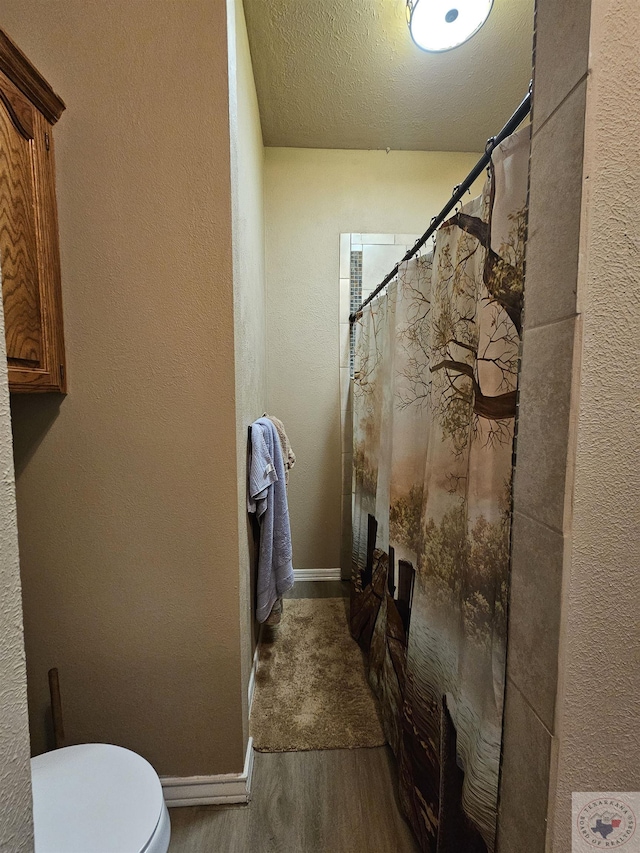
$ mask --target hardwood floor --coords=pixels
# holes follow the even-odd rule
[[[370,749],[338,750],[280,753],[256,753],[253,780],[253,799],[248,806],[175,808],[171,810],[172,837],[169,853],[312,853],[414,853],[418,850],[410,830],[399,812],[396,799],[397,784],[392,756],[388,746]]]
[[[285,599],[290,598],[349,598],[350,584],[348,581],[333,580],[331,581],[296,581],[293,586],[284,596]]]

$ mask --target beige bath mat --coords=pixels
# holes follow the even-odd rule
[[[265,752],[276,752],[369,747],[380,746],[386,742],[378,714],[376,702],[366,679],[362,654],[349,632],[346,612],[347,602],[339,598],[324,599],[285,599],[282,622],[277,628],[264,630],[260,646],[255,689],[250,725],[255,749]]]

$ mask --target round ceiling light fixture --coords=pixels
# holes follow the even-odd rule
[[[491,11],[494,0],[407,0],[407,17],[410,33],[416,45],[427,52],[441,52],[453,49],[470,39],[483,26]]]

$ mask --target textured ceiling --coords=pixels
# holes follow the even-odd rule
[[[469,42],[447,53],[428,54],[418,49],[411,40],[406,23],[404,0],[244,0],[265,145],[320,148],[397,149],[470,151],[483,149],[487,138],[498,131],[526,93],[531,73],[531,65],[534,0],[497,0],[486,24]]]

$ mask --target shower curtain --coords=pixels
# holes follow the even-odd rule
[[[350,617],[352,633],[366,652],[370,683],[380,700],[385,731],[398,760],[401,803],[424,852],[471,853],[494,850],[495,843],[505,668],[509,558],[511,477],[522,304],[529,132],[525,127],[495,149],[482,196],[465,205],[438,230],[433,253],[407,262],[386,294],[366,307],[357,323],[354,374],[353,574]]]

